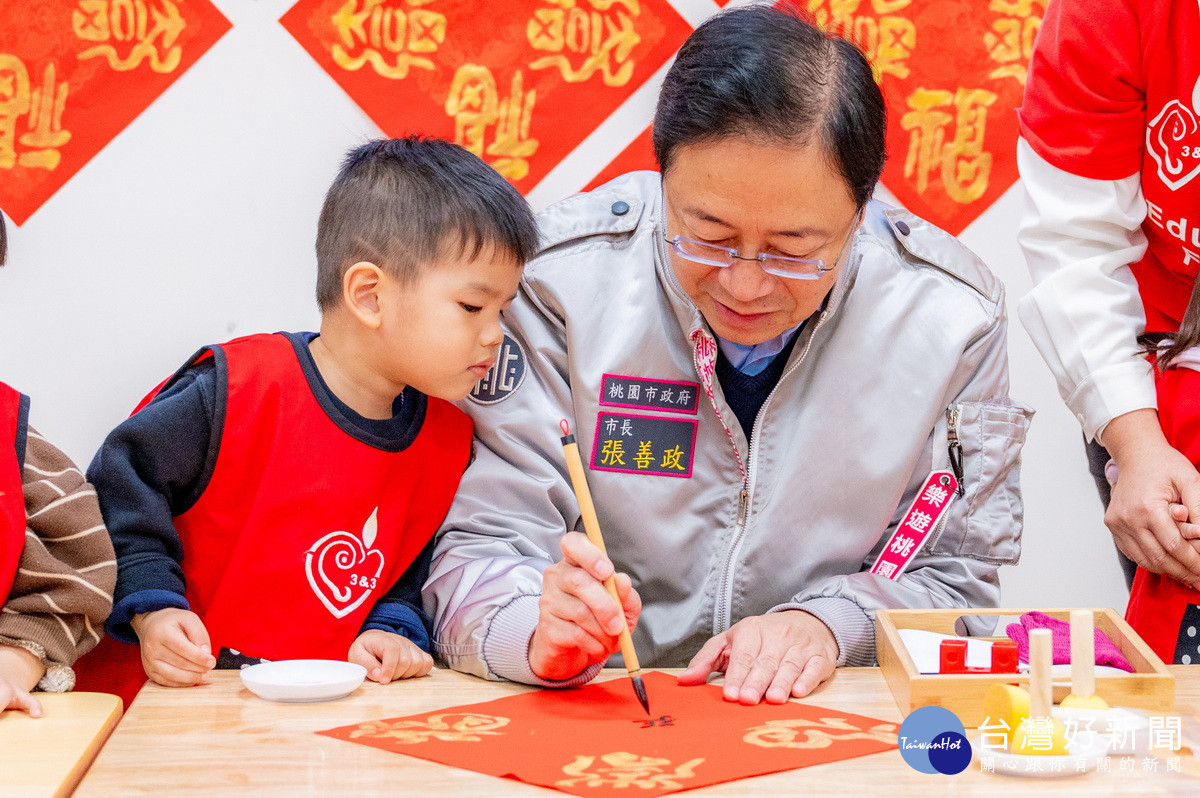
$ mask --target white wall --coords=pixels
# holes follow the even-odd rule
[[[235,27],[20,228],[10,227],[10,264],[0,271],[0,378],[33,397],[32,422],[83,466],[87,464],[107,431],[124,417],[142,395],[201,345],[256,331],[316,328],[318,318],[313,297],[315,223],[324,193],[345,150],[381,133],[276,21],[293,0],[213,0]],[[1029,279],[1014,237],[1020,199],[1014,187],[963,233],[962,240],[980,255],[1009,287],[1013,395],[1038,408],[1025,452],[1026,524],[1022,564],[1002,571],[1006,606],[1110,606],[1123,611],[1126,593],[1083,456],[1079,427],[1061,403],[1048,372],[1015,317],[1015,300],[1029,289]],[[537,208],[578,189],[643,129],[650,117],[661,72],[530,193]],[[682,15],[695,25],[718,8],[711,0],[673,0]]]

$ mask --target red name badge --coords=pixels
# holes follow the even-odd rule
[[[869,572],[890,579],[898,579],[910,562],[921,549],[925,541],[936,528],[955,498],[958,483],[951,471],[934,471],[928,477],[877,560]]]

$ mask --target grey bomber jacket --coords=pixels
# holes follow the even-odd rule
[[[440,532],[423,598],[434,623],[435,652],[449,667],[486,677],[546,685],[573,685],[593,678],[599,664],[564,682],[543,681],[528,667],[527,648],[537,621],[542,571],[560,557],[559,537],[583,526],[566,470],[559,421],[566,418],[577,438],[610,557],[630,577],[644,604],[634,639],[642,666],[683,667],[709,638],[748,616],[799,607],[830,627],[840,647],[838,665],[870,665],[874,660],[873,612],[879,608],[958,608],[998,606],[998,566],[1018,561],[1023,513],[1018,481],[1019,458],[1032,410],[1009,399],[1004,286],[955,238],[907,212],[872,202],[825,306],[803,326],[778,385],[762,407],[748,442],[711,369],[716,347],[711,331],[676,279],[666,254],[659,176],[642,171],[561,201],[538,215],[543,249],[526,268],[517,299],[505,316],[506,339],[494,370],[461,405],[476,421],[475,455]],[[930,471],[949,468],[949,418],[961,443],[964,494],[896,581],[868,573]]]

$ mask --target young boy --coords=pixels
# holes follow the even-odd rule
[[[42,714],[41,704],[30,693],[35,687],[48,692],[71,691],[76,680],[71,664],[100,641],[100,629],[111,608],[116,569],[112,546],[104,527],[94,491],[68,457],[28,426],[29,398],[0,382],[0,709],[23,709],[36,718]],[[6,261],[7,243],[4,221],[0,215],[0,266]]]
[[[89,470],[118,554],[115,608],[106,628],[119,642],[140,643],[140,668],[120,684],[98,673],[98,685],[130,699],[146,676],[165,686],[199,685],[213,667],[236,667],[260,659],[335,658],[360,663],[377,683],[423,675],[433,667],[419,593],[428,569],[431,538],[445,515],[470,456],[472,422],[448,402],[463,398],[490,369],[503,339],[499,315],[515,295],[524,262],[534,254],[538,239],[532,214],[521,195],[477,157],[446,141],[415,138],[374,141],[350,152],[326,198],[317,231],[317,298],[322,315],[320,333],[254,335],[202,349],[108,436]],[[111,654],[98,671],[121,671]]]

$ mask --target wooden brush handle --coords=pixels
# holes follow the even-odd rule
[[[585,531],[588,538],[599,550],[607,556],[607,552],[579,453],[577,443],[573,442],[563,444],[569,473],[580,508]],[[627,623],[623,622],[619,640],[623,658],[627,670],[632,677],[640,672],[640,666]],[[614,574],[604,580],[604,585],[623,613],[623,606],[619,597]]]

